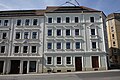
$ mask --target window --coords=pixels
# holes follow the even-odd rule
[[[47,57],[47,64],[52,64],[52,57]]]
[[[70,18],[68,17],[66,17],[66,23],[70,23]]]
[[[14,49],[14,53],[18,53],[19,51],[19,46],[15,46]]]
[[[112,34],[112,38],[114,39],[114,34]]]
[[[47,43],[47,49],[52,49],[52,43]]]
[[[66,36],[70,36],[70,29],[66,29]]]
[[[28,39],[28,32],[24,32],[24,39]]]
[[[36,53],[36,46],[32,46],[32,51],[30,52],[35,53]]]
[[[90,22],[94,22],[94,17],[90,17]]]
[[[57,57],[57,64],[62,64],[61,61],[61,57]]]
[[[29,72],[36,72],[36,61],[30,61],[29,68]]]
[[[111,28],[111,32],[114,32],[114,28],[112,26]]]
[[[27,53],[28,51],[28,46],[23,46],[23,53]]]
[[[37,25],[38,21],[38,19],[33,19],[33,25]]]
[[[70,49],[70,42],[66,42],[66,49]]]
[[[78,17],[75,17],[75,23],[78,23],[79,21]]]
[[[95,35],[95,29],[91,29],[91,35]]]
[[[5,53],[5,46],[1,46],[1,53]]]
[[[75,29],[75,35],[79,35],[79,29]]]
[[[99,68],[99,65],[98,56],[92,56],[92,68]]]
[[[48,29],[48,36],[52,36],[52,29]]]
[[[8,26],[8,20],[4,20],[4,26]]]
[[[115,47],[113,50],[114,53],[117,53],[117,49]]]
[[[0,20],[0,27],[2,24],[2,20]]]
[[[16,39],[20,39],[20,32],[16,32]]]
[[[115,41],[113,41],[113,46],[116,46]]]
[[[32,35],[32,39],[36,39],[37,37],[37,32],[33,32]]]
[[[66,64],[71,64],[71,57],[66,57]]]
[[[7,33],[3,33],[2,39],[6,39]]]
[[[75,45],[76,43],[76,49],[80,49],[80,42],[76,42]]]
[[[57,29],[57,36],[61,36],[61,29]]]
[[[52,18],[48,18],[48,23],[52,23]]]
[[[57,42],[57,49],[61,49],[61,42]]]
[[[61,17],[57,17],[57,23],[61,23]]]
[[[21,24],[22,23],[20,19],[18,20],[17,21],[17,26],[20,26]]]
[[[27,19],[25,21],[25,25],[29,25],[30,21],[31,20]]]
[[[92,47],[93,49],[96,48],[96,42],[92,42]]]

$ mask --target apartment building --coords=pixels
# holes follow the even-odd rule
[[[107,17],[107,23],[106,21],[107,27],[108,38],[109,50],[109,59],[110,63],[116,65],[120,65],[120,13],[111,13],[113,14],[109,14]]]
[[[0,37],[1,35],[0,40],[0,65],[1,65],[0,69],[0,73],[4,73],[2,74],[9,73],[13,74],[24,73],[29,73],[33,72],[35,73],[42,72],[42,63],[43,41],[43,35],[44,19],[43,14],[44,10],[37,11],[35,10],[19,10],[17,11],[1,11],[0,14]]]
[[[107,68],[107,51],[106,44],[107,46],[106,33],[105,17],[104,12],[93,9],[82,6],[53,6],[49,7],[48,7],[44,10],[25,10],[5,11],[1,11],[0,14],[0,66],[0,73],[22,74],[31,73],[53,72],[66,72],[79,71],[83,71],[106,70]]]
[[[107,51],[106,50],[106,46],[107,42],[105,41],[106,39],[105,30],[106,32],[105,20],[105,16],[102,11],[100,11],[96,10],[81,6],[80,7],[64,6],[55,6],[51,7],[47,7],[46,12],[44,15],[45,17],[45,28],[43,32],[44,32],[44,65],[43,71],[46,72],[62,72],[81,71],[86,71],[93,70],[91,71],[98,70],[106,70],[107,68],[106,55]]]

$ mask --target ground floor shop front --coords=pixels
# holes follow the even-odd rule
[[[6,58],[0,59],[0,74],[22,74],[33,73],[37,73],[42,72],[42,66],[41,62],[42,62],[40,57],[38,58],[39,57],[33,58],[27,58],[29,57],[23,58],[18,58],[12,57],[14,58]]]

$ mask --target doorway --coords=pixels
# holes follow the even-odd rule
[[[20,60],[11,60],[11,66],[10,73],[13,74],[19,74],[20,66]]]
[[[23,61],[23,74],[27,74],[27,61]]]
[[[75,57],[75,67],[76,71],[82,71],[82,58],[80,57]]]
[[[4,72],[3,71],[4,61],[0,61],[0,74]]]

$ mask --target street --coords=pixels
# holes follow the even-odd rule
[[[116,71],[118,70],[114,71],[105,71],[101,72],[103,71],[91,72],[78,72],[64,73],[51,73],[37,74],[17,74],[13,75],[15,74],[7,75],[0,75],[0,80],[120,80],[120,70]]]

